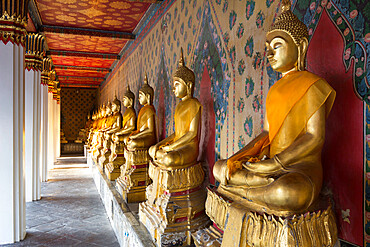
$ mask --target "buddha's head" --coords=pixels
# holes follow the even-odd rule
[[[274,24],[267,33],[266,38],[267,56],[269,60],[271,67],[276,71],[283,73],[290,71],[301,71],[305,70],[305,60],[308,44],[308,31],[306,25],[302,22],[292,13],[290,0],[283,0],[282,5],[282,13],[279,15]]]
[[[134,103],[135,97],[134,93],[131,91],[129,85],[127,85],[127,88],[123,98],[123,104],[126,108],[131,107],[132,107]]]
[[[100,118],[101,118],[105,117],[106,113],[106,107],[104,103],[100,109]]]
[[[144,82],[144,83],[140,90],[139,91],[139,101],[141,105],[152,105],[153,101],[154,91],[152,87],[148,84],[148,80],[147,75],[145,75]]]
[[[112,105],[109,101],[106,107],[105,114],[105,116],[110,116],[112,113]]]
[[[116,96],[115,96],[114,100],[112,102],[111,108],[113,113],[116,113],[120,111],[121,107],[121,101],[118,100]]]
[[[193,71],[187,67],[185,66],[184,61],[183,53],[183,49],[181,47],[181,53],[178,67],[174,74],[173,75],[173,91],[176,97],[181,98],[188,96],[192,97],[194,92],[195,75]]]

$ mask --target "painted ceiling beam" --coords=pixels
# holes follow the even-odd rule
[[[119,60],[120,58],[120,56],[115,54],[105,53],[96,53],[90,52],[74,51],[56,50],[49,50],[48,52],[47,50],[47,55],[65,56],[82,57],[103,58],[101,59],[112,59]]]
[[[109,68],[93,67],[74,66],[70,65],[54,65],[55,68],[59,68],[63,70],[87,70],[99,72],[109,72],[112,70]]]
[[[44,25],[41,27],[41,31],[45,32],[54,33],[63,33],[68,34],[83,35],[88,36],[107,37],[121,39],[131,40],[135,39],[135,35],[132,33],[128,32],[110,31],[106,30],[90,29],[84,28],[68,27],[56,26]]]

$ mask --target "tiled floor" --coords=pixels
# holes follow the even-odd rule
[[[50,171],[48,182],[42,184],[42,199],[38,201],[27,203],[26,208],[26,214],[27,236],[23,241],[5,246],[107,246],[119,246],[100,198],[92,178],[89,168],[71,168],[65,167]]]

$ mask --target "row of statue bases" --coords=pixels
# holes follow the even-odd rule
[[[117,98],[94,114],[87,128],[88,136],[87,145],[93,160],[109,179],[116,182],[116,188],[128,203],[139,202],[139,219],[145,225],[158,246],[185,246],[194,243],[198,246],[334,246],[337,241],[337,229],[330,199],[320,195],[323,177],[321,154],[325,133],[325,122],[335,99],[335,92],[325,80],[305,70],[305,59],[308,41],[307,27],[290,11],[290,2],[284,0],[282,12],[266,35],[266,43],[269,62],[274,70],[282,73],[283,77],[271,87],[266,100],[266,129],[246,146],[228,159],[217,161],[212,172],[219,185],[217,188],[205,187],[205,174],[202,163],[198,161],[202,105],[193,95],[195,77],[193,71],[185,66],[182,51],[178,67],[173,76],[173,91],[176,97],[181,99],[175,110],[175,133],[157,143],[156,128],[156,112],[152,104],[154,91],[148,83],[147,76],[139,92],[139,101],[142,107],[137,117],[133,106],[135,96],[128,86],[123,98],[123,105],[127,108],[121,116],[121,103]]]

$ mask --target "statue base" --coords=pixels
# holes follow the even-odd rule
[[[114,162],[109,162],[105,167],[105,173],[107,177],[110,181],[114,181],[115,180],[119,177],[121,173],[120,168],[125,162],[124,157],[122,162],[120,162],[115,160]]]
[[[205,229],[197,231],[193,236],[196,246],[226,246],[230,247],[235,246],[241,246],[245,247],[254,246],[272,247],[277,246],[334,246],[337,240],[337,230],[334,213],[330,205],[325,208],[325,209],[287,217],[277,216],[270,214],[254,212],[239,203],[233,202],[216,191],[208,188],[206,207],[206,213],[218,228],[224,231],[221,237],[221,231],[217,235],[217,230],[215,226]],[[220,245],[220,238],[222,237],[222,244]]]
[[[110,149],[101,149],[100,154],[99,158],[98,156],[98,160],[99,162],[98,163],[103,172],[105,171],[105,167],[108,163],[109,162],[109,158],[110,154],[111,154]]]
[[[150,157],[147,149],[127,150],[126,148],[124,155],[125,155],[126,163],[120,167],[121,172],[119,176],[116,181],[116,189],[121,195],[124,200],[129,203],[136,202],[140,202],[145,201],[145,192],[147,187],[150,182],[148,171],[148,164]]]
[[[150,162],[149,169],[150,178],[153,178],[153,183],[147,187],[147,201],[139,204],[139,215],[140,221],[144,223],[152,237],[156,241],[158,246],[186,246],[192,244],[191,233],[210,224],[209,220],[205,213],[204,207],[205,199],[205,192],[202,186],[204,178],[204,172],[200,162],[186,168],[171,170],[158,167],[154,162]]]

